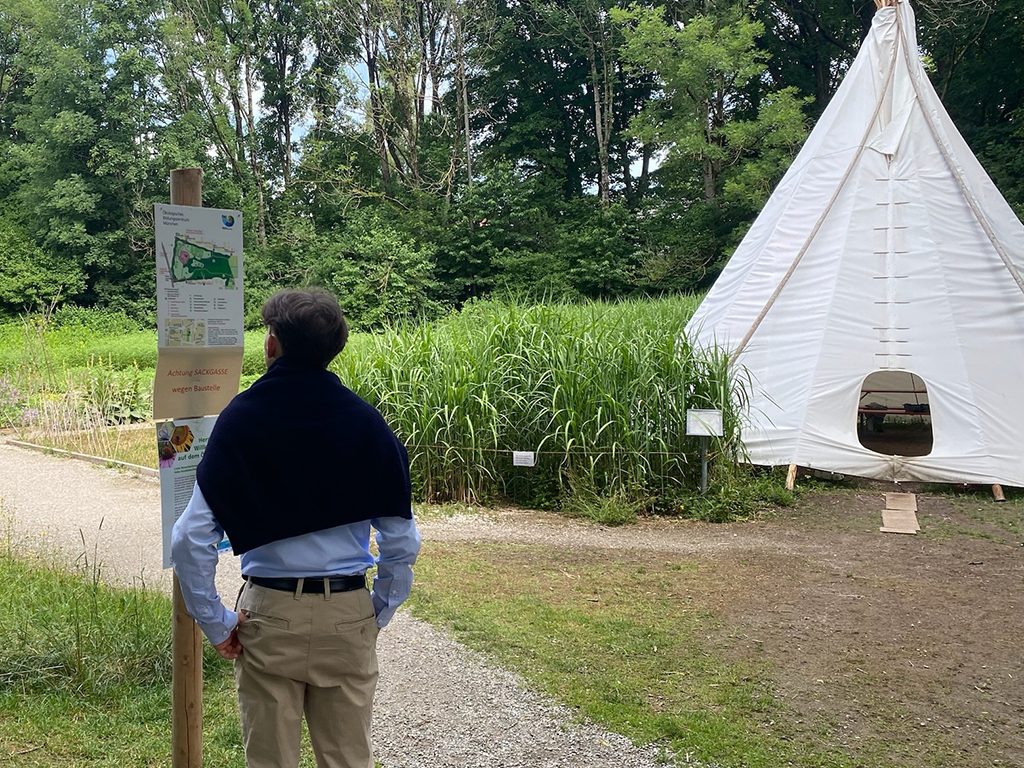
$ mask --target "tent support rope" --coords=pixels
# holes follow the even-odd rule
[[[890,88],[894,75],[899,45],[894,45],[885,84],[864,134],[854,156],[834,192],[803,245],[789,268],[744,337],[729,358],[729,367],[733,366],[786,285],[815,238],[837,199],[848,181],[867,144],[868,139]],[[899,23],[899,10],[894,8],[898,25]]]
[[[945,161],[974,215],[1020,290],[1024,294],[1024,279],[1015,267],[1001,242],[997,238],[974,195],[964,180],[943,139],[939,134],[930,115],[925,112],[925,121]],[[897,21],[900,38],[911,76],[910,80],[919,103],[924,113],[924,102],[919,84],[910,57],[909,47],[900,15],[897,9]]]

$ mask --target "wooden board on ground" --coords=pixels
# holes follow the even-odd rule
[[[879,528],[880,532],[910,534],[916,534],[920,529],[917,520],[915,511],[909,510],[893,510],[887,509],[882,511],[882,517],[883,525]]]
[[[885,508],[888,510],[907,510],[917,512],[916,494],[910,493],[885,493]]]

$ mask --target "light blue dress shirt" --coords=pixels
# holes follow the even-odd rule
[[[251,550],[241,555],[241,572],[248,576],[289,578],[363,574],[376,564],[377,568],[371,593],[378,627],[385,627],[410,592],[413,578],[412,567],[419,552],[421,540],[414,520],[396,517],[381,517],[280,540]],[[224,605],[217,591],[214,578],[218,557],[217,546],[225,535],[196,482],[191,500],[173,528],[171,542],[172,559],[187,608],[211,643],[218,644],[227,639],[238,622],[237,614]],[[375,560],[369,547],[371,525],[375,529],[379,555]]]

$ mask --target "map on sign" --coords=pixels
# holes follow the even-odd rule
[[[237,258],[234,254],[224,253],[180,237],[175,237],[170,269],[172,282],[200,282],[223,281],[224,288],[235,288],[237,283],[238,265]]]

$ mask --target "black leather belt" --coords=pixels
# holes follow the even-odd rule
[[[302,592],[306,593],[325,594],[325,580],[331,593],[357,590],[366,588],[366,579],[364,574],[354,575],[323,577],[307,577],[303,579]],[[299,578],[271,578],[252,576],[242,576],[245,580],[259,586],[275,590],[295,592],[298,586]]]

